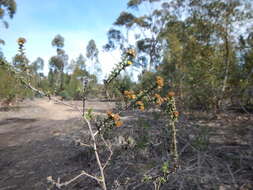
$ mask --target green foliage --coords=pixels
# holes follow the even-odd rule
[[[93,115],[93,109],[91,108],[89,108],[85,114],[85,116],[84,116],[87,120],[91,120],[94,116]]]
[[[144,175],[143,180],[142,178],[142,182],[147,183],[145,182],[150,182],[152,179],[152,177],[147,175]]]
[[[52,46],[59,48],[63,48],[64,46],[64,39],[61,35],[57,34],[59,35],[56,35],[52,41]]]
[[[24,87],[20,82],[13,77],[12,73],[10,73],[6,67],[0,65],[0,100],[3,99],[4,99],[10,102],[16,99],[20,99],[33,96],[33,94],[29,89],[25,88]]]
[[[91,68],[89,70],[90,73],[95,75],[98,79],[98,77],[101,73],[101,65],[100,65],[98,57],[99,53],[98,49],[94,40],[93,39],[89,41],[87,46],[86,49],[86,55],[89,60],[90,60],[91,64]]]
[[[122,97],[122,95],[124,92],[124,91],[133,89],[135,86],[135,84],[131,79],[129,75],[119,75],[115,80],[111,82],[111,83],[107,88],[110,97],[111,97],[115,99],[117,97]]]
[[[68,56],[63,49],[64,45],[64,39],[60,34],[56,35],[52,41],[52,46],[58,48],[56,49],[57,55],[52,57],[51,57],[49,61],[50,73],[50,83],[52,87],[54,83],[54,87],[56,91],[56,93],[60,93],[59,92],[64,90],[64,69],[68,63]]]
[[[122,32],[119,30],[112,28],[107,32],[107,35],[108,41],[103,47],[103,49],[107,51],[112,51],[116,49],[118,49],[122,51],[124,51],[126,49],[125,45],[126,40]]]
[[[140,74],[138,78],[139,80],[138,88],[140,89],[144,89],[144,87],[149,86],[150,86],[151,81],[153,81],[156,75],[156,73],[147,71],[144,71],[141,75]]]

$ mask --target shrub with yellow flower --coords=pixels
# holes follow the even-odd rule
[[[124,91],[124,94],[126,98],[131,99],[136,99],[137,98],[133,91],[126,91],[128,90]]]
[[[158,94],[153,95],[155,96],[155,100],[156,104],[161,105],[164,101],[164,99]]]
[[[107,114],[109,118],[109,119],[113,120],[115,125],[117,126],[115,127],[119,127],[123,125],[123,123],[120,119],[120,118],[119,114],[115,114],[110,111],[108,111]]]
[[[123,122],[120,120],[119,120],[115,121],[116,128],[117,127],[119,127],[123,125]]]

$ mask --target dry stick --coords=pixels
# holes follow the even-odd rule
[[[63,183],[60,183],[60,181],[59,177],[57,181],[54,180],[50,177],[49,177],[46,179],[58,188],[60,188],[68,185],[76,180],[81,177],[84,176],[84,175],[96,180],[97,181],[101,182],[100,181],[102,180],[98,178],[92,175],[91,175],[84,171],[83,170],[80,174],[70,180]]]
[[[109,161],[107,160],[109,159],[111,158],[111,154],[108,159],[107,159],[106,165],[103,168],[102,166],[99,155],[97,149],[96,141],[95,136],[92,129],[91,125],[89,121],[86,117],[83,117],[88,126],[90,134],[92,138],[93,144],[93,146],[92,146],[94,150],[97,162],[98,165],[100,170],[101,175],[101,179],[98,178],[87,173],[83,171],[82,172],[82,173],[74,178],[73,179],[69,181],[71,183],[76,180],[80,177],[82,176],[85,175],[94,179],[102,186],[103,190],[107,190],[106,184],[105,182],[104,169]],[[112,151],[108,144],[106,143],[105,143],[108,148],[112,154]],[[81,113],[82,113],[80,109],[77,106],[76,109]],[[68,185],[70,183],[66,184]],[[80,175],[82,174],[84,175]]]
[[[101,137],[104,143],[108,148],[110,152],[110,153],[109,157],[108,157],[106,162],[103,167],[104,170],[105,168],[108,164],[111,159],[111,158],[113,154],[113,152],[110,145],[107,143],[102,134],[101,133]]]
[[[66,186],[73,182],[84,175],[96,180],[101,186],[102,186],[103,190],[107,190],[105,180],[104,173],[104,169],[106,166],[109,161],[108,160],[109,159],[111,158],[111,155],[110,155],[106,162],[106,165],[105,164],[103,168],[102,166],[97,149],[97,147],[95,137],[93,132],[92,129],[90,122],[84,117],[85,122],[88,124],[89,130],[92,137],[93,142],[93,146],[92,146],[95,152],[97,163],[99,167],[101,175],[101,179],[97,177],[87,173],[88,172],[82,171],[81,174],[80,174],[68,181],[61,184],[59,178],[57,182],[50,178],[48,178],[48,182],[49,181],[55,185],[57,186],[55,187],[61,188],[62,186]],[[72,106],[70,106],[78,110],[80,113],[81,114],[82,112],[78,107]],[[109,146],[107,146],[108,144],[106,143],[107,148],[112,152]]]
[[[96,159],[100,170],[102,180],[101,178],[102,185],[101,183],[101,185],[104,190],[107,190],[106,183],[105,184],[104,168],[102,166],[99,155],[97,149],[96,140],[94,134],[92,130],[91,124],[90,124],[89,120],[87,120],[84,116],[84,119],[88,125],[88,126],[90,133],[90,134],[92,138],[93,143],[93,147],[95,152]]]
[[[84,175],[96,180],[102,186],[103,190],[107,190],[105,181],[104,172],[104,168],[106,167],[102,167],[102,165],[98,154],[96,142],[94,134],[92,130],[91,124],[90,124],[89,120],[88,120],[84,117],[83,117],[85,121],[88,125],[89,131],[93,141],[93,146],[92,146],[95,152],[96,159],[100,170],[101,175],[101,179],[88,173],[84,171],[83,170],[80,174],[68,181],[63,183],[60,183],[60,181],[56,182],[53,179],[49,178],[48,177],[48,181],[52,182],[55,185],[59,188],[63,187],[61,186],[66,186],[73,182]],[[71,107],[77,110],[82,114],[82,111],[76,106],[70,105],[58,100],[59,103],[63,103],[63,104]],[[109,150],[111,150],[110,148]]]
[[[175,125],[175,121],[173,121],[171,122],[172,136],[172,145],[171,143],[172,149],[173,160],[176,168],[177,166],[178,168],[178,157],[177,144],[176,129]]]

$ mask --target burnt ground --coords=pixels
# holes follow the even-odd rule
[[[86,126],[80,121],[80,113],[60,104],[56,104],[45,99],[36,99],[32,101],[26,101],[7,109],[0,109],[0,190],[44,190],[50,187],[46,180],[47,176],[60,177],[62,181],[70,179],[84,169],[90,173],[98,175],[98,171],[93,153],[89,148],[82,147],[75,145],[75,139],[89,140]],[[178,147],[180,155],[180,163],[181,167],[178,172],[167,176],[167,182],[161,185],[161,189],[216,189],[220,190],[231,189],[249,190],[253,188],[253,115],[229,111],[221,114],[214,118],[205,113],[195,112],[182,114],[178,125]],[[108,139],[112,140],[114,153],[112,160],[106,171],[108,189],[129,190],[134,189],[145,190],[154,189],[154,182],[158,175],[162,176],[161,167],[169,156],[167,151],[169,146],[165,143],[168,139],[169,132],[165,130],[166,123],[158,112],[151,111],[147,112],[129,111],[122,115],[124,126],[116,129],[108,134]],[[100,189],[95,181],[86,177],[83,177],[63,189]],[[113,108],[113,103],[94,101],[88,101],[87,108],[92,107],[96,114],[103,114],[107,110]],[[102,160],[109,154],[101,144],[99,147]],[[80,102],[67,102],[76,105],[81,105]]]

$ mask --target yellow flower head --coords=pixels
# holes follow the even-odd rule
[[[158,88],[162,88],[164,85],[164,79],[162,77],[158,76],[156,78],[156,83]]]
[[[135,94],[134,93],[131,97],[132,99],[136,99],[137,98]]]
[[[119,127],[123,125],[123,123],[120,119],[120,118],[119,114],[114,114],[110,111],[108,111],[107,114],[110,119],[114,120],[114,125],[115,123],[116,127]]]
[[[127,98],[132,99],[136,99],[136,96],[133,91],[124,91],[124,94]]]
[[[159,105],[161,105],[164,101],[164,99],[158,94],[153,95],[155,96],[156,103]]]
[[[129,91],[125,90],[124,93],[125,96],[129,95]]]
[[[130,65],[134,63],[130,61],[127,61],[127,65]]]
[[[19,43],[17,44],[24,45],[22,44],[26,43],[26,39],[22,37],[21,37],[19,38],[18,38],[17,42]]]
[[[113,118],[114,114],[110,111],[107,111],[107,114],[109,118]]]
[[[114,120],[115,121],[120,120],[120,118],[119,114],[115,114],[110,111],[107,111],[107,114],[109,118]]]
[[[123,122],[119,120],[117,121],[115,121],[116,128],[117,127],[119,127],[123,125]]]
[[[173,114],[176,118],[177,117],[179,116],[179,112],[178,111],[174,111]]]
[[[133,57],[137,56],[136,55],[136,53],[134,49],[129,49],[127,52],[127,54]]]
[[[175,96],[175,92],[171,91],[169,92],[168,93],[168,97],[174,97]]]
[[[115,120],[113,121],[117,121],[121,119],[120,118],[119,114],[114,114],[113,119]]]
[[[137,101],[136,104],[140,106],[143,105],[144,105],[142,101]]]

